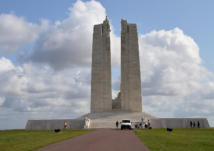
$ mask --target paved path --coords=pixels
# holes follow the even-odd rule
[[[121,131],[121,130],[100,129],[77,137],[54,144],[48,146],[38,150],[36,151],[149,151],[148,149],[139,139],[132,131],[126,130]]]

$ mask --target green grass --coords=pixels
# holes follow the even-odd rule
[[[31,151],[48,145],[54,143],[77,136],[93,131],[91,130],[63,130],[57,133],[56,133],[52,130],[8,130],[4,131],[0,131],[0,151]]]
[[[173,129],[173,132],[167,132],[166,129],[154,129],[150,130],[134,130],[135,133],[151,151],[214,151],[214,129]]]

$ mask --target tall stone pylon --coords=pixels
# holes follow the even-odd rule
[[[91,87],[91,113],[101,112],[110,111],[112,110],[112,98],[111,77],[111,60],[110,39],[110,27],[108,18],[106,17],[102,24],[94,25],[93,37],[92,52],[92,66]]]
[[[121,22],[121,29],[122,27],[121,34],[121,89],[121,110],[133,111],[134,112],[142,112],[142,107],[141,88],[141,78],[140,69],[139,50],[138,39],[137,26],[136,24],[132,24],[127,22],[127,21],[122,19]]]

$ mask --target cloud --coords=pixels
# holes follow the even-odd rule
[[[158,94],[165,95],[175,95],[177,94],[188,95],[188,90],[192,88],[192,87],[197,88],[198,84],[200,84],[202,80],[207,80],[210,74],[201,64],[201,59],[199,55],[199,49],[197,45],[192,38],[184,34],[182,30],[177,28],[167,31],[162,30],[160,31],[154,31],[150,33],[140,36],[140,46],[142,51],[141,62],[142,71],[143,75],[142,78],[144,82],[144,95],[150,95],[150,93],[158,95]],[[151,87],[149,86],[154,85]]]
[[[38,66],[31,64],[25,64],[18,66],[13,65],[12,64],[13,68],[11,68],[11,61],[5,58],[0,58],[0,63],[5,61],[5,68],[8,67],[8,68],[0,72],[0,109],[1,107],[0,115],[3,114],[1,109],[12,109],[13,112],[27,112],[31,113],[36,112],[56,112],[59,114],[64,114],[64,112],[71,114],[78,115],[81,113],[85,113],[89,111],[88,105],[89,107],[90,85],[90,72],[89,68],[81,68],[63,71],[64,72],[56,72],[48,66]]]
[[[14,66],[11,61],[7,59],[4,57],[3,56],[0,60],[0,68],[1,66],[0,70],[0,74],[2,72],[9,71],[15,68],[14,67]]]
[[[72,67],[82,65],[90,65],[91,59],[92,39],[93,25],[101,23],[106,17],[106,12],[104,7],[100,3],[95,1],[83,2],[79,0],[69,9],[69,17],[62,21],[57,21],[48,31],[43,33],[39,38],[37,42],[35,47],[34,52],[30,58],[35,62],[41,63],[45,63],[50,65],[56,69],[63,69],[68,67]]]
[[[42,28],[38,25],[28,22],[22,17],[17,17],[16,15],[12,14],[0,14],[0,52],[3,54],[9,54],[14,53],[17,49],[21,48],[24,44],[33,42],[38,36],[38,35]],[[42,27],[44,27],[43,24]]]
[[[93,25],[102,23],[106,16],[106,11],[104,7],[99,2],[95,1],[81,2],[83,1],[78,0],[73,6],[69,8],[69,17],[61,21],[56,21],[56,23],[50,27],[48,31],[42,33],[38,39],[35,45],[34,51],[30,58],[31,61],[39,63],[43,63],[48,64],[57,70],[79,66],[91,66],[92,45]],[[115,35],[112,27],[111,37],[112,49],[112,63],[119,65],[120,61],[119,57],[120,51],[120,38]]]
[[[144,35],[141,35],[139,39],[141,59],[142,88],[144,109],[156,114],[156,116],[169,116],[171,113],[171,117],[175,117],[203,116],[205,117],[213,115],[213,113],[210,109],[214,107],[214,95],[212,95],[214,91],[213,87],[214,83],[212,80],[213,74],[206,69],[202,64],[202,60],[199,54],[199,48],[195,42],[192,38],[184,34],[182,30],[178,28],[174,28],[174,29],[166,31],[167,30],[153,31]]]

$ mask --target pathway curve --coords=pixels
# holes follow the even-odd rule
[[[133,131],[127,130],[120,130],[104,129],[100,129],[93,132],[88,133],[77,137],[53,144],[38,150],[36,151],[149,151],[149,150],[139,139],[134,133]]]

